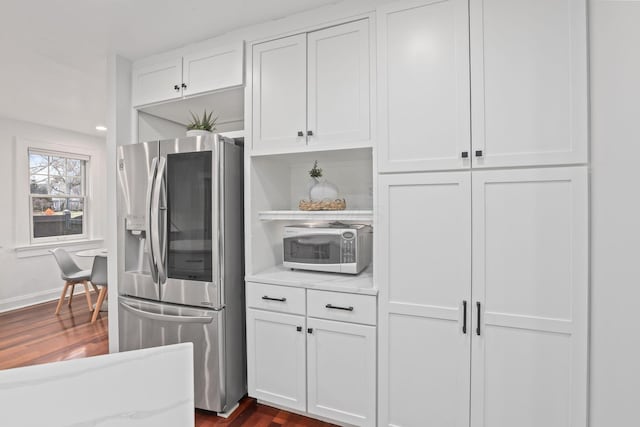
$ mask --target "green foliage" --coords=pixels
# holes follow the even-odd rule
[[[309,175],[313,178],[317,178],[322,177],[322,169],[318,167],[318,161],[316,160],[312,169],[309,171]]]
[[[212,132],[217,128],[215,127],[218,117],[212,117],[213,112],[207,113],[206,108],[201,118],[190,111],[192,119],[188,125],[186,130],[203,130]]]

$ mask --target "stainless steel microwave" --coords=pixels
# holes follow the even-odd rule
[[[287,268],[351,274],[358,274],[370,264],[372,259],[372,227],[368,225],[332,223],[328,224],[299,225],[285,226],[283,236],[283,265]]]

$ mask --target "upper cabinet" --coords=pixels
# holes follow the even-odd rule
[[[470,164],[469,36],[467,0],[447,0],[441,1],[424,0],[397,2],[378,9],[378,33],[379,167],[381,172],[417,171],[468,168]]]
[[[341,145],[370,141],[370,68],[369,23],[367,19],[308,33],[308,77],[307,81],[308,107],[307,133],[309,146],[322,146]]]
[[[492,167],[586,163],[588,137],[586,0],[470,0],[473,161],[473,167]]]
[[[412,0],[392,3],[378,8],[378,76],[379,168],[381,172],[403,172],[469,168],[583,164],[587,162],[588,120],[586,0]]]
[[[133,68],[132,91],[133,106],[137,107],[200,94],[226,88],[240,86],[244,83],[243,71],[244,55],[244,42],[239,42],[228,45],[214,47],[170,55],[163,55],[157,58],[150,58],[135,63]]]
[[[306,33],[259,44],[253,46],[253,61],[252,72],[253,89],[252,93],[253,141],[253,150],[294,150],[300,146],[304,146],[306,142],[305,134],[306,126]]]
[[[252,152],[257,153],[277,153],[315,149],[345,148],[371,146],[371,62],[368,18],[358,21],[254,45],[252,56]]]

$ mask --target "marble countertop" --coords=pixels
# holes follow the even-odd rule
[[[90,427],[96,426],[113,427],[194,427],[193,347],[191,343],[174,345],[64,361],[5,370],[0,370],[0,424],[7,426]]]
[[[378,289],[374,287],[373,278],[373,271],[371,267],[356,275],[296,270],[291,270],[282,266],[277,266],[255,274],[245,276],[245,281],[252,282],[261,283],[330,291],[371,295],[378,295]]]

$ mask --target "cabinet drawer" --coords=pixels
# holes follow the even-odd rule
[[[325,291],[307,290],[307,304],[308,308],[307,315],[311,317],[365,324],[376,325],[376,297],[374,296]]]
[[[258,283],[247,282],[246,291],[246,301],[248,307],[293,314],[305,315],[305,289],[285,286],[281,286]]]

